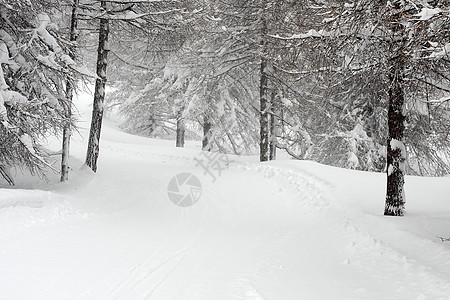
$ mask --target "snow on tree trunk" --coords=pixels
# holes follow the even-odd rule
[[[389,78],[390,82],[389,93],[388,124],[387,155],[387,185],[385,206],[384,215],[397,216],[403,216],[405,199],[404,194],[404,181],[406,154],[406,148],[404,144],[405,117],[404,112],[404,92],[403,88],[404,74],[404,55],[402,45],[396,45],[397,49],[392,49],[396,55],[389,60]],[[394,14],[392,30],[395,37],[402,34],[403,27],[399,21],[399,16]]]
[[[177,115],[177,119],[176,138],[176,147],[184,147],[185,129],[185,120],[183,114],[184,108],[182,108],[178,111]]]
[[[109,27],[109,20],[106,18],[100,18],[99,35],[98,53],[97,62],[97,73],[98,77],[96,81],[95,88],[93,108],[87,156],[86,157],[86,163],[95,173],[97,169],[97,162],[99,154],[99,145],[101,129],[103,114],[105,93],[107,61],[107,57],[109,49],[108,43]],[[106,11],[106,1],[101,1],[101,8]]]
[[[71,133],[71,121],[72,115],[71,108],[74,88],[73,83],[69,80],[67,80],[66,85],[66,103],[64,104],[64,108],[66,123],[63,129],[62,158],[61,163],[61,182],[68,180],[69,164],[69,153]],[[77,30],[78,18],[77,11],[79,0],[74,0],[72,10],[71,22],[70,41],[75,42],[78,35]],[[75,58],[75,54],[73,46],[69,55],[73,61]]]
[[[212,125],[207,116],[204,117],[203,130],[203,135],[202,146],[202,150],[209,151],[211,150],[211,139],[212,135],[211,128],[212,130]]]
[[[384,215],[402,216],[405,202],[403,189],[404,183],[405,164],[406,158],[406,148],[404,144],[404,123],[405,117],[403,113],[404,99],[402,84],[402,58],[398,57],[393,59],[390,72],[391,86],[389,90],[388,129],[389,130],[387,144],[387,190]]]
[[[268,63],[266,58],[264,57],[266,48],[266,43],[267,23],[263,14],[261,21],[261,58],[260,65],[260,84],[259,88],[260,94],[260,160],[261,162],[269,160],[269,121],[268,106],[269,102],[268,91],[269,93],[268,84],[268,78],[267,69]],[[263,5],[262,4],[263,13],[266,7],[266,1],[262,1]]]

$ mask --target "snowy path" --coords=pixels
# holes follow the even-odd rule
[[[98,172],[94,177],[86,170],[79,170],[71,183],[56,186],[53,191],[24,190],[0,191],[5,204],[0,209],[0,299],[294,299],[450,299],[450,247],[420,235],[450,225],[444,215],[450,211],[449,207],[438,220],[422,215],[405,219],[407,224],[373,214],[379,210],[369,205],[355,206],[351,195],[345,186],[337,187],[332,179],[347,174],[357,177],[354,172],[347,173],[323,166],[283,161],[265,165],[244,161],[232,163],[214,183],[194,162],[200,150],[190,149],[177,149],[106,128]],[[203,193],[199,202],[188,208],[177,207],[167,197],[167,184],[175,174],[187,171],[198,176],[203,184]],[[82,157],[84,147],[80,146],[78,157]],[[411,233],[405,228],[411,222]]]

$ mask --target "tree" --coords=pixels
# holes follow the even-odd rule
[[[405,28],[400,17],[403,12],[402,5],[399,1],[391,3],[393,4],[391,8],[394,12],[391,16],[390,30],[392,35],[392,40],[389,41],[391,55],[388,60],[388,76],[390,84],[388,92],[389,101],[388,114],[387,162],[387,188],[384,215],[402,216],[405,202],[403,189],[404,187],[405,163],[406,159],[406,148],[404,143],[405,117],[404,113],[405,107],[404,85],[405,73]],[[400,40],[400,42],[395,41]]]
[[[177,6],[178,1],[168,1],[163,3],[158,1],[143,2],[138,0],[136,1],[116,1],[102,0],[96,14],[86,14],[86,17],[99,19],[99,35],[97,63],[97,77],[95,91],[90,134],[87,154],[86,157],[86,163],[95,173],[97,169],[97,163],[99,152],[99,147],[101,130],[105,101],[105,90],[107,77],[106,70],[108,62],[108,51],[110,51],[110,45],[108,41],[110,32],[110,21],[121,22],[124,27],[128,26],[146,34],[151,34],[151,28],[160,28],[169,27],[171,22],[166,23],[168,16],[171,17],[180,10]]]
[[[0,145],[0,168],[2,176],[12,185],[14,180],[7,170],[12,167],[26,168],[33,174],[44,175],[45,168],[54,168],[49,164],[47,152],[39,145],[39,139],[44,137],[49,133],[59,135],[67,121],[64,116],[64,106],[68,105],[64,89],[65,84],[79,68],[69,56],[67,44],[63,37],[58,33],[57,28],[43,11],[53,9],[56,4],[49,1],[33,1],[26,3],[19,2],[11,3],[0,0],[0,65]]]
[[[260,23],[261,29],[260,36],[261,40],[260,45],[261,45],[260,68],[260,83],[259,87],[260,95],[260,161],[268,161],[270,154],[269,144],[270,134],[269,128],[270,124],[269,103],[270,105],[269,92],[270,94],[269,87],[267,69],[269,68],[267,60],[267,18],[266,14],[267,8],[267,0],[262,0],[261,3]]]
[[[198,11],[187,20],[192,26],[180,30],[180,35],[168,34],[175,43],[164,49],[171,49],[165,52],[169,56],[155,60],[154,64],[161,66],[161,70],[151,70],[142,77],[142,82],[127,85],[132,86],[134,90],[124,97],[122,91],[116,94],[126,100],[121,110],[129,119],[124,123],[128,130],[143,134],[142,129],[148,128],[152,130],[145,133],[154,136],[166,137],[170,131],[176,132],[177,122],[180,129],[184,126],[184,130],[178,130],[178,146],[182,144],[181,139],[183,131],[190,136],[208,138],[208,149],[218,148],[224,151],[228,151],[228,144],[232,144],[233,151],[240,152],[240,148],[244,143],[237,145],[230,132],[236,128],[235,113],[236,101],[233,96],[241,96],[234,90],[243,78],[241,70],[235,70],[228,72],[221,72],[228,67],[221,64],[222,60],[226,60],[228,56],[220,54],[222,49],[218,46],[223,40],[223,30],[213,21],[207,21],[215,18],[209,16],[210,10],[200,10],[201,6],[197,2],[195,7],[190,9]],[[251,127],[243,125],[241,133],[248,131]],[[232,75],[236,75],[240,79],[235,79]],[[243,119],[242,122],[252,123]],[[204,137],[202,131],[205,126]],[[244,91],[243,95],[249,94]]]
[[[166,122],[156,123],[157,127],[163,128],[169,119],[180,125],[198,122],[203,128],[203,133],[197,132],[204,141],[209,140],[210,149],[216,148],[222,151],[229,151],[230,145],[234,153],[241,153],[254,148],[256,142],[263,141],[265,157],[275,158],[275,149],[278,144],[276,135],[277,131],[273,108],[280,106],[275,100],[280,83],[274,79],[279,74],[274,74],[272,66],[281,53],[276,48],[276,43],[267,44],[270,40],[267,33],[261,34],[261,13],[265,12],[273,23],[275,19],[279,24],[271,26],[274,31],[281,22],[283,13],[278,14],[277,10],[284,5],[281,1],[269,1],[266,13],[260,1],[230,1],[210,2],[208,8],[203,10],[194,18],[192,29],[183,41],[183,45],[171,54],[171,58],[162,66],[164,76],[153,73],[146,78],[151,82],[158,76],[163,83],[160,87],[146,85],[145,79],[140,85],[143,93],[130,92],[123,111],[130,116],[131,129],[139,133],[141,128],[146,128],[149,120],[154,120],[153,113],[157,111],[159,115],[171,106],[173,111],[173,117],[166,111]],[[259,135],[256,139],[254,119],[259,121]],[[165,99],[154,100],[153,94],[164,95]],[[290,3],[290,7],[282,9],[288,12],[295,3]],[[126,100],[122,91],[115,93]],[[138,105],[142,109],[132,109],[134,104]],[[143,109],[145,102],[150,109]],[[263,42],[269,46],[264,50]],[[136,90],[135,85],[127,84]],[[264,98],[261,102],[261,90]],[[261,105],[267,108],[261,111]],[[260,67],[266,63],[267,68]],[[184,80],[186,84],[178,84]],[[261,131],[264,137],[261,141]]]
[[[97,163],[99,152],[99,148],[101,129],[104,107],[105,90],[107,77],[106,76],[107,62],[109,47],[108,43],[109,31],[109,20],[107,16],[107,1],[101,0],[101,7],[102,13],[107,17],[100,18],[99,25],[99,36],[97,53],[97,64],[96,73],[98,77],[95,84],[94,98],[90,132],[86,159],[86,163],[95,173],[97,170]]]
[[[211,146],[212,130],[212,123],[210,120],[210,116],[207,114],[205,114],[203,124],[203,131],[202,146],[202,150],[209,151],[211,150]]]
[[[352,75],[364,73],[372,79],[374,75],[384,79],[385,85],[374,85],[384,90],[384,97],[388,100],[387,115],[386,155],[387,189],[384,215],[403,216],[405,199],[403,190],[404,176],[406,172],[407,146],[405,142],[405,133],[407,129],[407,103],[418,103],[425,88],[437,97],[443,93],[442,83],[448,86],[449,80],[448,74],[449,66],[447,47],[449,47],[450,37],[442,33],[448,31],[449,18],[448,14],[449,6],[447,1],[356,1],[352,3],[329,2],[332,7],[322,7],[326,11],[328,23],[321,35],[333,38],[328,51],[334,53],[334,59],[340,57],[344,62],[339,66],[333,65],[334,73],[346,73]],[[413,143],[409,146],[415,148]]]
[[[69,163],[69,158],[70,140],[72,132],[71,124],[72,112],[72,103],[73,95],[75,87],[71,79],[67,79],[66,82],[66,104],[64,107],[66,122],[64,125],[63,132],[62,154],[61,161],[61,181],[68,181]],[[69,41],[73,43],[77,40],[78,34],[78,10],[79,0],[73,0],[71,18],[70,32],[70,36]],[[69,55],[72,60],[75,60],[75,48],[72,44]]]

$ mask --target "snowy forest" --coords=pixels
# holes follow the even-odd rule
[[[347,227],[365,226],[375,246],[393,248],[410,264],[406,277],[419,284],[392,298],[382,293],[340,291],[338,299],[436,299],[450,291],[450,272],[418,274],[403,249],[407,246],[391,246],[395,239],[411,248],[418,246],[395,235],[408,230],[394,221],[359,219],[360,212],[402,217],[408,209],[410,194],[413,219],[403,218],[416,232],[423,249],[436,254],[436,259],[449,265],[448,220],[449,205],[450,143],[450,3],[446,0],[304,0],[0,0],[0,202],[0,225],[10,225],[17,213],[27,215],[24,211],[13,211],[2,220],[2,209],[29,206],[26,189],[52,193],[42,198],[74,197],[91,184],[97,210],[133,207],[133,200],[106,205],[109,198],[141,199],[137,191],[155,192],[160,185],[165,190],[173,174],[166,174],[163,163],[178,161],[189,174],[196,174],[183,160],[202,162],[197,157],[233,158],[218,169],[218,177],[244,191],[246,183],[233,182],[234,178],[252,178],[253,171],[270,178],[284,175],[297,193],[311,197],[301,208],[339,206],[342,211],[331,218],[342,218],[354,203],[360,210],[346,220]],[[98,290],[79,297],[89,299],[150,299],[164,274],[158,275],[149,294],[139,283],[149,279],[138,269],[134,282],[124,280],[107,297]],[[246,289],[242,298],[237,290],[213,297],[214,293],[200,296],[188,287],[181,294],[162,294],[155,299],[266,299],[258,289]],[[306,293],[302,298],[292,286],[283,297],[275,288],[267,288],[267,299],[332,299],[323,294]],[[189,185],[193,204],[196,200],[191,186],[202,186],[203,192],[230,198],[241,197],[231,191],[217,192],[203,179]],[[73,211],[56,200],[42,218],[54,220],[61,211]],[[71,217],[80,211],[81,220],[98,211],[78,202]],[[49,288],[36,299],[71,299],[76,294],[49,294]],[[422,281],[413,276],[425,278],[434,284],[423,294],[417,294]],[[218,216],[224,216],[235,207],[234,201],[217,210]],[[339,194],[342,204],[327,202],[338,189],[350,194]],[[439,218],[419,216],[433,205]],[[120,136],[131,142],[127,148],[114,148]],[[295,204],[278,203],[287,217]],[[363,201],[371,194],[377,195],[370,205]],[[87,93],[89,105],[76,99]],[[394,225],[396,234],[385,236],[389,228]],[[280,283],[288,282],[289,275],[280,275]],[[263,195],[255,180],[250,186]],[[171,254],[178,263],[178,257],[186,257],[175,251]],[[131,155],[137,159],[126,163],[123,157]],[[322,193],[322,185],[337,188]],[[248,254],[238,253],[246,257],[246,265],[252,264]],[[268,212],[273,205],[262,201]],[[16,299],[26,299],[28,294],[18,295]],[[417,184],[404,185],[408,178]],[[368,260],[360,263],[366,271]],[[280,181],[280,194],[286,189]],[[39,207],[48,205],[36,199]],[[423,251],[416,248],[413,257]],[[305,239],[316,241],[309,234]],[[333,237],[330,242],[341,243]]]

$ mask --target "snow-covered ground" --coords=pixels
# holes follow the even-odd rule
[[[442,242],[437,236],[448,237],[450,233],[450,177],[438,178],[406,177],[407,212],[404,218],[383,217],[385,175],[334,168],[307,161],[280,160],[262,164],[254,157],[220,156],[222,171],[210,167],[211,174],[205,173],[197,161],[206,158],[200,151],[200,143],[189,142],[185,149],[174,148],[173,141],[163,141],[134,136],[121,132],[112,122],[104,122],[98,171],[95,175],[82,165],[87,145],[84,128],[72,141],[72,170],[69,183],[57,183],[58,175],[50,176],[50,183],[40,183],[26,175],[19,176],[17,186],[12,189],[1,183],[0,194],[0,299],[284,299],[450,299],[450,242]],[[176,206],[170,201],[167,189],[172,178],[179,173],[193,173],[202,183],[201,195],[197,203],[189,207]],[[87,128],[90,123],[84,122],[81,127]],[[79,107],[87,104],[80,100]]]

